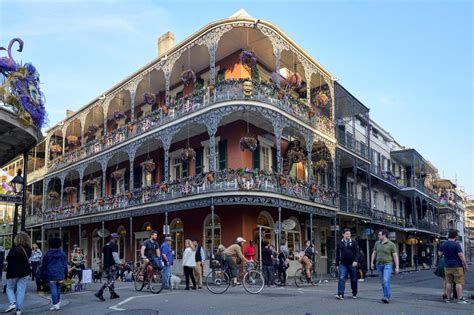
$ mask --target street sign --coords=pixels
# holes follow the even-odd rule
[[[0,202],[15,203],[20,204],[22,203],[22,199],[21,196],[11,195],[2,195],[4,194],[0,195]]]

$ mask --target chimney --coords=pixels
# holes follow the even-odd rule
[[[158,40],[158,56],[166,54],[174,45],[174,34],[171,32],[166,32],[166,33],[159,37]]]
[[[66,118],[67,118],[71,117],[74,113],[74,111],[67,109],[66,110]]]

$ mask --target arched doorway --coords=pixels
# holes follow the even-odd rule
[[[183,222],[180,218],[177,218],[173,219],[170,225],[170,235],[173,240],[171,247],[172,247],[173,254],[173,258],[176,259],[182,259],[182,255],[184,247],[184,229]]]
[[[208,215],[207,215],[204,221],[203,232],[203,243],[207,251],[211,251],[213,247],[215,251],[217,248],[221,243],[221,237],[222,233],[221,228],[221,221],[219,217],[220,216],[214,215],[214,245],[212,248],[212,215],[210,214]]]
[[[258,256],[260,261],[260,265],[262,264],[261,257],[262,257],[261,253],[264,246],[263,242],[265,241],[272,245],[276,246],[274,242],[275,240],[274,229],[274,221],[270,213],[263,211],[259,213],[257,220],[257,233],[256,237],[258,244]]]

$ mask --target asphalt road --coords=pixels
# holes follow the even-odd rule
[[[131,314],[135,315],[156,314],[292,314],[348,314],[352,315],[383,314],[423,315],[452,314],[474,314],[474,299],[471,305],[447,304],[441,300],[441,281],[433,275],[432,271],[419,271],[394,276],[392,283],[392,299],[390,305],[381,304],[382,293],[378,278],[369,278],[365,283],[359,283],[359,292],[358,299],[347,298],[341,302],[335,299],[337,284],[334,280],[317,286],[300,289],[292,285],[282,288],[266,288],[258,295],[247,294],[242,287],[230,288],[226,293],[218,295],[211,294],[207,289],[185,291],[182,282],[178,290],[167,290],[155,295],[148,291],[136,292],[131,283],[117,283],[117,291],[122,298],[101,302],[92,295],[97,286],[93,284],[85,291],[62,295],[62,309],[55,314],[79,314],[84,315],[107,314]],[[34,287],[30,285],[23,314],[49,314],[48,296],[42,297],[33,292]],[[469,296],[474,293],[474,271],[469,271],[467,278]],[[0,294],[0,309],[4,309],[7,304],[6,295]],[[350,286],[347,282],[346,293],[350,298]]]

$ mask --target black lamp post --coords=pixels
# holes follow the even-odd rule
[[[11,181],[10,183],[13,189],[14,194],[18,196],[22,196],[23,192],[23,188],[24,180],[22,176],[22,170],[18,168],[17,174]],[[20,204],[19,203],[15,203],[15,208],[13,218],[12,245],[13,241],[17,233],[18,225],[18,208]]]

